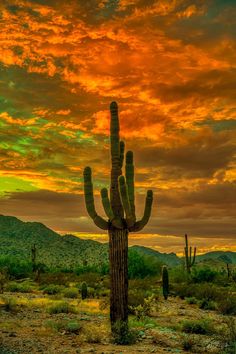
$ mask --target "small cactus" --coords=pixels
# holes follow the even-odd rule
[[[191,273],[191,269],[194,264],[195,264],[196,252],[196,247],[194,247],[194,253],[192,258],[192,246],[188,247],[188,237],[186,233],[185,235],[185,250],[184,248],[185,254],[185,262],[187,273],[189,274]]]
[[[169,278],[167,266],[163,266],[162,271],[162,281],[163,295],[165,300],[169,299],[168,298],[169,292]]]
[[[82,300],[86,299],[88,295],[87,283],[85,282],[83,282],[81,288],[81,294]]]

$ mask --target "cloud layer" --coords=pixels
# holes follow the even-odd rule
[[[93,168],[96,192],[109,183],[109,102],[116,99],[120,108],[121,131],[127,147],[135,151],[136,171],[137,208],[141,216],[145,190],[151,186],[156,194],[152,220],[144,232],[155,234],[181,236],[185,231],[199,237],[229,239],[235,237],[236,142],[235,138],[236,116],[236,92],[235,88],[236,72],[236,7],[234,1],[207,0],[111,1],[107,0],[79,1],[12,0],[0,2],[1,31],[0,36],[0,158],[1,162],[0,173],[0,212],[17,216],[25,219],[42,221],[57,230],[97,232],[86,215],[82,195],[82,173],[84,166],[89,165]]]

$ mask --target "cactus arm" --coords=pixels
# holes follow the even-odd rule
[[[190,246],[189,251],[189,263],[191,266],[192,260],[192,246]]]
[[[196,253],[196,247],[194,247],[194,253],[191,265],[192,267],[195,263]]]
[[[108,222],[99,216],[96,212],[94,202],[93,188],[92,179],[91,168],[87,166],[84,170],[84,191],[86,208],[89,215],[97,226],[102,229],[104,230],[108,230]]]
[[[103,207],[106,214],[108,218],[108,219],[113,223],[111,224],[117,228],[122,229],[123,227],[123,225],[120,219],[116,219],[113,212],[108,195],[108,190],[105,188],[104,187],[101,191],[101,195]]]
[[[126,164],[125,168],[126,174],[126,181],[128,189],[128,193],[131,210],[132,216],[134,220],[134,222],[136,221],[135,210],[135,204],[134,185],[134,170],[133,157],[133,153],[132,151],[128,151],[126,154]]]
[[[120,166],[122,169],[123,165],[124,157],[125,145],[124,141],[120,141]]]
[[[132,227],[133,226],[135,221],[132,215],[130,203],[128,195],[128,190],[126,182],[124,176],[120,176],[119,179],[119,187],[120,195],[122,202],[123,207],[125,212],[127,225],[128,227]]]
[[[111,206],[115,217],[123,218],[124,213],[121,202],[118,184],[118,179],[121,174],[122,176],[121,163],[119,133],[119,124],[118,111],[118,107],[116,102],[112,102],[110,106],[111,119],[110,124],[110,132],[111,154],[111,161],[112,165],[111,172],[110,198],[111,202]]]
[[[148,222],[151,214],[153,199],[153,194],[152,190],[148,190],[147,192],[145,205],[144,214],[141,220],[136,222],[131,230],[132,231],[137,232],[143,229],[144,227]]]

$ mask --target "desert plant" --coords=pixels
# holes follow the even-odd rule
[[[65,329],[67,333],[71,333],[78,334],[81,329],[81,324],[77,321],[71,321],[67,323]]]
[[[48,309],[47,309],[50,314],[69,313],[76,313],[76,311],[75,307],[64,301],[60,301],[48,307]]]
[[[81,286],[81,294],[82,300],[86,299],[88,295],[88,291],[87,284],[86,282],[83,282]]]
[[[188,275],[189,274],[191,273],[191,269],[195,262],[196,252],[196,247],[194,247],[194,253],[192,258],[192,249],[191,245],[189,248],[188,243],[188,236],[189,235],[185,234],[185,246],[184,250],[185,256],[185,264]]]
[[[166,300],[168,299],[169,291],[169,279],[168,270],[166,266],[163,266],[162,271],[162,287],[164,299]]]
[[[111,172],[110,199],[107,188],[103,188],[101,191],[102,202],[108,221],[99,216],[95,211],[91,167],[86,167],[84,171],[84,190],[87,212],[97,226],[104,230],[108,230],[109,236],[109,250],[110,272],[111,283],[110,302],[110,317],[112,330],[113,334],[120,334],[128,331],[128,233],[132,231],[135,232],[142,230],[147,223],[150,217],[153,198],[153,194],[151,190],[147,192],[145,208],[143,217],[140,221],[136,221],[135,210],[134,181],[134,175],[133,154],[130,150],[126,154],[125,178],[122,174],[122,170],[125,146],[123,141],[120,141],[119,134],[119,128],[118,107],[116,102],[112,102],[110,106],[111,118],[110,131],[111,153],[111,159],[112,165]],[[123,324],[115,327],[116,322]]]
[[[211,322],[206,320],[187,320],[182,322],[182,331],[186,333],[205,334],[212,334],[214,331],[214,329]]]
[[[137,318],[137,320],[142,320],[144,317],[149,316],[151,315],[152,309],[157,308],[156,299],[154,294],[144,299],[143,305],[139,304],[138,306],[132,308],[133,312]]]
[[[197,304],[198,300],[194,297],[192,296],[190,297],[186,297],[185,299],[188,304]]]
[[[0,270],[0,294],[3,294],[5,287],[9,279],[9,277],[7,267],[5,267]]]
[[[10,312],[16,312],[17,308],[17,303],[16,298],[8,297],[9,296],[5,296],[1,299],[3,300],[3,305],[1,306],[5,311]]]
[[[219,312],[223,314],[224,315],[236,315],[236,296],[232,294],[228,293],[225,297],[222,297],[218,303],[218,308]]]
[[[78,296],[78,289],[76,288],[68,288],[66,289],[65,289],[63,293],[64,297],[69,298],[77,298]]]
[[[43,288],[43,292],[44,294],[53,295],[60,293],[62,289],[62,286],[57,285],[53,284],[49,284],[48,286],[44,287]]]

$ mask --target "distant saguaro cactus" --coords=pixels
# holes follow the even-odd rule
[[[168,270],[167,266],[163,266],[162,269],[162,281],[163,295],[165,300],[169,299],[168,298],[169,292],[169,279]]]
[[[191,269],[194,264],[195,264],[196,252],[196,247],[194,247],[194,253],[192,258],[192,249],[191,245],[189,248],[188,243],[188,237],[186,233],[185,235],[185,247],[184,251],[185,255],[185,264],[188,275],[189,274],[191,273]]]
[[[88,295],[87,283],[85,282],[83,282],[81,288],[81,294],[82,300],[86,299]]]
[[[111,168],[110,199],[107,188],[102,188],[101,193],[102,202],[108,221],[99,216],[95,210],[91,168],[87,166],[84,171],[84,190],[87,212],[98,227],[104,230],[108,230],[109,236],[109,250],[110,272],[111,289],[110,294],[110,316],[112,332],[116,337],[128,331],[128,232],[136,232],[142,230],[147,223],[150,217],[153,198],[153,194],[151,190],[147,191],[146,201],[144,214],[141,220],[136,221],[135,208],[134,177],[134,172],[133,155],[132,151],[128,151],[126,155],[125,178],[122,174],[122,170],[124,158],[125,145],[123,141],[120,141],[119,134],[119,128],[118,107],[116,102],[112,102],[110,106],[110,111],[111,115],[110,126],[111,160]]]

